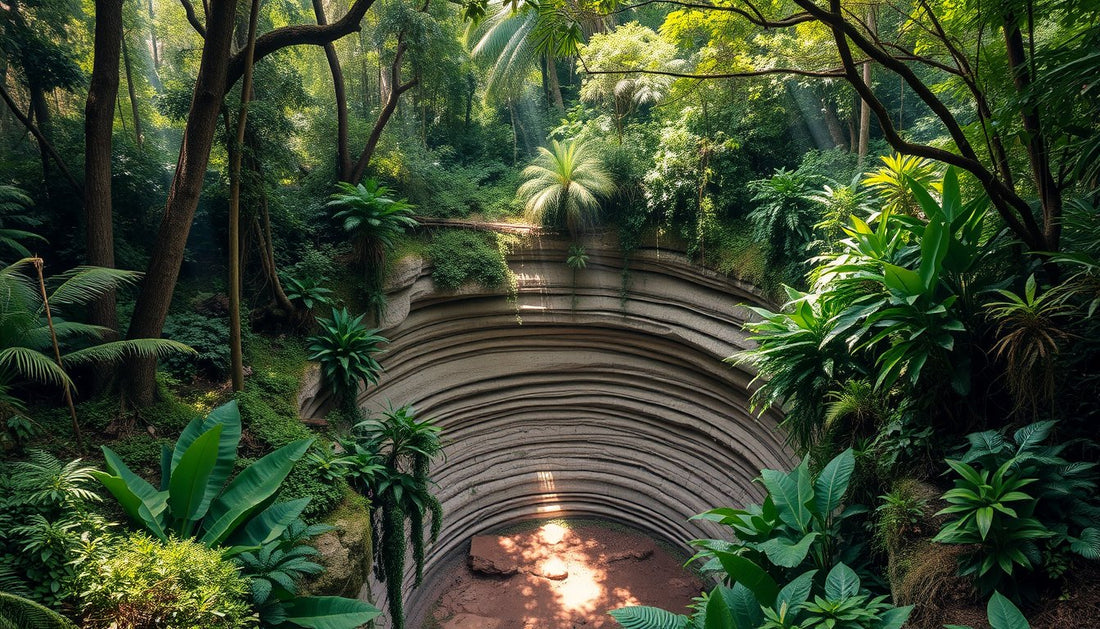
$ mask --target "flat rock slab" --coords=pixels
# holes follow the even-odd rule
[[[568,560],[582,554],[591,567],[605,567],[611,563],[627,561],[643,562],[653,556],[657,545],[651,540],[640,536],[632,539],[632,544],[625,549],[621,543],[612,544],[592,538],[579,535],[573,531],[556,525],[548,525],[534,533],[528,532],[498,536],[474,536],[466,563],[473,573],[486,576],[508,576],[522,572],[553,580],[565,580],[568,576]]]

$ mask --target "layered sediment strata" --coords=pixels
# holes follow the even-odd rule
[[[674,545],[720,532],[708,524],[687,518],[714,506],[740,505],[761,497],[753,481],[761,468],[789,466],[790,457],[776,428],[778,417],[768,412],[759,418],[748,410],[750,370],[723,363],[723,359],[748,345],[741,326],[750,313],[744,306],[764,301],[753,287],[694,265],[685,256],[668,250],[644,249],[633,253],[624,280],[624,259],[614,243],[597,238],[586,242],[588,266],[575,272],[566,266],[568,240],[532,236],[508,258],[517,282],[511,289],[492,290],[471,286],[457,292],[437,293],[431,282],[431,268],[419,259],[404,259],[392,277],[381,332],[391,340],[381,361],[387,372],[359,401],[367,411],[408,403],[443,427],[447,455],[431,470],[446,514],[440,539],[427,553],[426,584],[408,599],[409,618],[415,621],[432,601],[432,567],[467,550],[468,539],[531,518],[580,517],[620,521]],[[323,397],[305,395],[302,412],[308,416],[324,405]]]

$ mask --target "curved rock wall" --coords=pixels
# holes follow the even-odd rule
[[[679,254],[653,248],[636,252],[630,265],[628,289],[622,290],[623,259],[613,242],[587,241],[588,266],[575,275],[565,264],[567,240],[533,237],[508,260],[517,282],[513,293],[471,287],[448,295],[433,291],[429,268],[421,260],[405,260],[393,278],[382,328],[391,342],[381,360],[386,375],[359,400],[368,411],[411,402],[421,416],[434,417],[446,436],[446,458],[432,469],[445,514],[441,538],[427,553],[426,583],[408,598],[409,619],[415,621],[434,600],[432,568],[465,549],[468,538],[526,519],[571,516],[620,521],[680,547],[693,538],[719,533],[707,523],[687,521],[690,516],[715,506],[738,505],[761,497],[752,480],[763,467],[786,467],[791,460],[776,429],[776,415],[757,417],[748,411],[749,372],[721,361],[747,344],[740,327],[749,312],[739,304],[763,302],[752,287],[698,267]],[[324,402],[306,399],[304,414]]]

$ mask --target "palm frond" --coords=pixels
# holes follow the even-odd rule
[[[33,349],[22,347],[10,347],[0,350],[0,373],[7,371],[11,375],[42,383],[73,386],[72,381],[62,368],[46,355]]]
[[[130,339],[110,342],[75,351],[63,356],[62,361],[66,367],[71,367],[94,363],[117,363],[127,358],[142,357],[154,357],[161,358],[176,353],[197,353],[194,349],[182,343],[167,339]]]
[[[86,304],[121,286],[133,284],[137,282],[141,275],[137,272],[103,267],[80,266],[61,274],[56,278],[61,280],[61,284],[52,292],[49,299],[51,306],[61,306]]]

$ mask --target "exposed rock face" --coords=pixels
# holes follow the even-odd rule
[[[324,572],[308,581],[309,594],[358,598],[365,587],[371,568],[371,534],[369,514],[365,504],[353,504],[349,502],[340,507],[327,522],[335,528],[312,540],[312,544],[320,553],[318,560],[325,568]]]
[[[518,573],[519,568],[518,561],[514,554],[507,551],[500,545],[496,536],[476,536],[471,539],[471,548],[468,558],[468,565],[473,572],[489,576],[507,576]]]
[[[436,418],[446,441],[446,459],[437,461],[432,471],[445,512],[441,539],[428,550],[423,596],[410,595],[406,606],[413,627],[433,597],[432,567],[461,551],[469,538],[524,519],[578,516],[621,521],[675,544],[721,533],[715,524],[687,519],[711,507],[740,505],[761,497],[752,481],[763,467],[786,467],[791,459],[776,429],[778,417],[770,412],[759,418],[749,411],[749,384],[754,374],[746,366],[732,367],[722,360],[749,344],[740,328],[751,313],[740,304],[759,305],[763,300],[751,286],[695,266],[680,254],[643,248],[633,254],[624,291],[623,257],[612,242],[587,241],[588,266],[575,274],[565,264],[569,241],[543,237],[516,251],[508,261],[516,277],[515,299],[509,300],[509,291],[467,287],[453,294],[435,292],[428,265],[415,259],[403,261],[392,276],[382,334],[391,340],[381,361],[386,370],[378,386],[370,388],[359,401],[370,413],[393,404],[413,403],[420,416]],[[305,395],[303,408],[319,409],[325,400]]]

